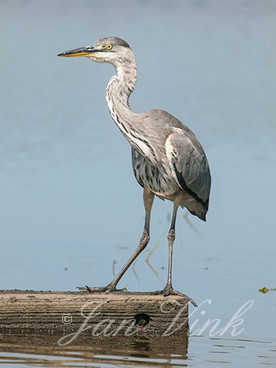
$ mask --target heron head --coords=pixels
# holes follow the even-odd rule
[[[94,61],[98,62],[109,63],[116,65],[118,61],[122,62],[125,60],[129,59],[129,54],[132,53],[131,49],[127,42],[117,37],[106,37],[108,38],[103,38],[97,41],[96,43],[89,46],[82,47],[60,53],[58,56],[66,57],[83,56],[87,57]]]

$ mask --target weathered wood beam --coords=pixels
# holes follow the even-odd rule
[[[71,343],[79,337],[90,336],[99,338],[110,338],[118,336],[173,337],[186,336],[188,331],[188,300],[183,296],[173,296],[165,297],[161,295],[153,295],[149,293],[134,293],[126,292],[104,293],[68,292],[0,290],[0,334],[40,335],[44,334],[53,335],[60,335],[59,346]]]

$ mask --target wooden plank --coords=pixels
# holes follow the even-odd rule
[[[187,335],[188,329],[188,300],[183,296],[173,296],[165,297],[161,295],[153,295],[149,293],[134,293],[126,292],[104,293],[71,292],[32,291],[8,290],[0,291],[0,333],[5,334],[38,335],[47,334],[60,336],[59,345],[71,343],[80,336],[90,336],[100,338],[110,338],[118,336],[174,337]]]

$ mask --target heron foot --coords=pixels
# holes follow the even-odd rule
[[[116,286],[113,284],[111,283],[106,286],[102,287],[90,287],[86,285],[85,287],[78,287],[79,290],[86,291],[90,293],[103,292],[119,292],[127,290],[125,289],[116,289]]]
[[[189,302],[196,307],[197,307],[197,305],[193,300],[193,299],[182,293],[172,288],[174,287],[167,285],[164,289],[153,292],[153,295],[162,295],[162,293],[164,297],[171,295],[183,296],[183,297],[187,298]]]

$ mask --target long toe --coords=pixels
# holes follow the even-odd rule
[[[196,307],[197,307],[197,305],[193,300],[193,299],[182,293],[176,290],[171,287],[166,286],[163,290],[156,291],[152,294],[156,295],[160,295],[163,294],[165,298],[166,296],[173,295],[182,296],[188,299],[188,301]]]
[[[108,286],[102,287],[94,287],[92,286],[90,287],[87,285],[83,287],[77,287],[78,290],[85,291],[92,293],[93,292],[103,292],[108,291]]]
[[[89,293],[98,292],[115,291],[114,290],[110,288],[109,290],[109,285],[106,286],[102,287],[90,287],[86,286],[86,289]]]
[[[115,286],[112,284],[108,284],[107,286],[101,287],[90,287],[86,285],[85,287],[78,287],[79,290],[88,291],[89,293],[104,292],[112,292],[121,291],[125,291],[125,289],[120,289],[117,290]]]

